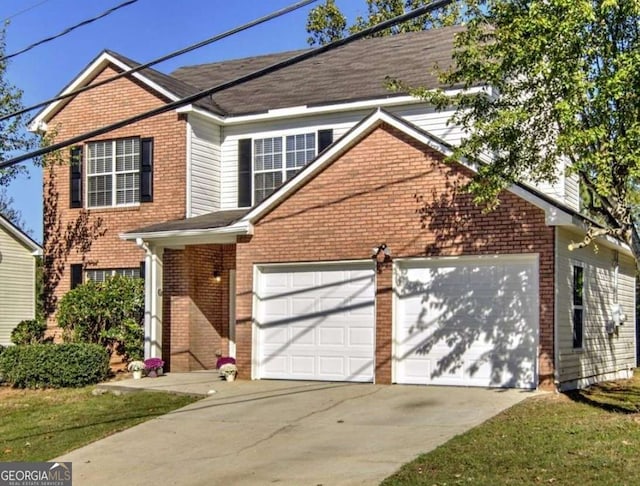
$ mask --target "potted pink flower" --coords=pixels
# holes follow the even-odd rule
[[[144,362],[146,373],[148,377],[153,377],[162,376],[163,372],[164,361],[160,358],[147,358]]]

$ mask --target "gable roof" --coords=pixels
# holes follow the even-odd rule
[[[0,228],[9,234],[34,255],[42,255],[42,247],[29,236],[9,220],[0,214]]]
[[[371,99],[390,98],[407,94],[390,92],[385,85],[387,77],[397,78],[410,85],[434,88],[440,86],[434,67],[445,69],[451,65],[454,35],[465,27],[455,26],[390,36],[364,39],[347,44],[196,101],[194,105],[216,115],[233,116],[261,113],[276,109],[300,106],[318,106]],[[305,49],[179,68],[170,75],[151,68],[146,68],[130,75],[151,89],[170,100],[174,101],[269,66],[310,50]],[[105,50],[86,66],[84,70],[58,94],[62,95],[87,85],[109,64],[122,71],[138,67],[139,63],[111,50]],[[30,126],[35,130],[41,123],[45,123],[70,101],[71,97],[49,104],[34,117]]]
[[[213,212],[207,215],[162,223],[137,229],[120,235],[122,239],[133,240],[137,238],[156,240],[167,238],[178,239],[197,237],[199,242],[217,242],[217,238],[226,237],[232,234],[251,234],[255,224],[340,156],[362,140],[374,130],[384,124],[392,127],[423,144],[446,156],[452,155],[453,147],[448,143],[419,128],[413,124],[382,109],[378,108],[320,154],[310,163],[263,201],[249,210],[244,209]],[[575,225],[587,221],[583,215],[535,189],[523,184],[513,184],[508,190],[545,211],[546,221],[548,225]],[[459,163],[476,172],[476,165],[464,160]],[[211,225],[211,220],[222,224],[225,219],[227,224]]]
[[[114,51],[104,50],[85,67],[81,73],[60,91],[57,96],[65,95],[90,84],[97,75],[110,65],[120,72],[128,71],[141,65],[140,64]],[[183,97],[198,93],[198,89],[178,79],[150,68],[146,68],[129,75],[137,80],[159,95],[172,101],[176,101]],[[29,128],[35,131],[44,123],[48,121],[75,97],[71,96],[67,98],[53,102],[44,107],[29,123]],[[222,114],[221,110],[208,98],[202,98],[193,104],[215,114]]]
[[[360,40],[326,52],[251,81],[215,94],[213,99],[229,115],[236,116],[295,106],[315,106],[368,99],[398,96],[405,93],[391,93],[384,82],[388,76],[402,80],[410,85],[434,88],[440,86],[435,71],[435,65],[445,70],[451,63],[454,35],[465,28],[460,26],[450,27]],[[198,88],[207,88],[233,79],[307,51],[302,50],[180,68],[171,75]]]

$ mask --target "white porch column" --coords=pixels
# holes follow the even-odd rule
[[[162,357],[162,338],[163,306],[163,255],[164,247],[156,248],[152,246],[151,262],[152,276],[150,302],[150,330],[149,357]]]
[[[139,238],[136,241],[137,245],[145,250],[145,303],[144,326],[144,355],[145,359],[156,357],[162,357],[162,309],[163,263],[162,259],[164,248],[153,246]]]

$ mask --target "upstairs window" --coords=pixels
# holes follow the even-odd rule
[[[253,186],[254,190],[254,204],[259,203],[267,197],[286,180],[292,177],[303,167],[314,159],[316,155],[316,133],[303,134],[255,139],[253,148],[254,152],[253,170],[254,176]]]
[[[87,207],[94,207],[123,206],[139,204],[140,200],[140,164],[141,158],[139,138],[131,138],[108,141],[92,142],[87,144]]]

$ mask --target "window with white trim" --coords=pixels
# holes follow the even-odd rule
[[[140,278],[140,268],[118,268],[114,269],[94,269],[86,270],[85,275],[86,281],[103,282],[108,278],[112,277],[116,275],[134,278]]]
[[[572,294],[572,323],[573,345],[573,349],[583,349],[584,331],[584,268],[580,265],[573,265]]]
[[[254,139],[253,166],[253,172],[254,204],[259,203],[267,197],[284,182],[292,177],[302,168],[315,158],[317,151],[316,132],[301,134]]]
[[[102,207],[134,205],[140,203],[140,138],[135,138],[104,141],[87,143],[87,201],[88,207]]]

